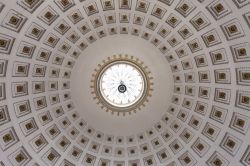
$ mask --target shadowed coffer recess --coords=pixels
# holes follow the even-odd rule
[[[249,125],[250,107],[250,0],[244,0],[107,0],[0,0],[0,151],[0,166],[42,165],[50,165],[71,166],[76,165],[97,166],[192,166],[196,165],[221,166],[250,165]],[[152,73],[155,80],[154,74],[165,75],[171,75],[174,84],[172,92],[171,103],[166,106],[160,117],[151,127],[131,135],[120,135],[106,133],[90,125],[96,121],[80,115],[84,108],[79,109],[72,95],[72,76],[76,71],[74,67],[84,62],[87,50],[98,43],[106,40],[115,36],[121,39],[125,36],[132,36],[149,43],[154,47],[156,54],[155,59],[164,58],[161,62],[170,66],[172,72],[168,73],[164,70]],[[138,117],[137,113],[122,117],[124,119]],[[145,116],[149,116],[148,112],[158,112],[153,109],[149,111],[140,111]],[[83,77],[87,78],[88,73],[82,73]],[[97,64],[105,58],[99,57]],[[116,115],[111,118],[121,118]],[[114,129],[119,130],[114,123]],[[151,64],[150,71],[154,69]]]

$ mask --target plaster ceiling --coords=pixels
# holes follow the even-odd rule
[[[84,51],[84,55],[78,58],[79,63],[75,64],[72,74],[72,98],[76,106],[81,117],[88,117],[86,120],[91,126],[103,132],[118,135],[130,135],[138,133],[149,128],[159,121],[167,109],[171,102],[171,97],[173,94],[173,80],[170,67],[164,56],[160,56],[160,51],[151,44],[140,38],[132,36],[123,36],[122,38],[117,35],[107,37],[98,41],[89,47]],[[93,100],[94,95],[91,95],[90,80],[92,79],[92,75],[99,64],[108,57],[119,54],[126,55],[132,55],[143,61],[145,65],[147,65],[153,77],[153,83],[154,83],[152,95],[145,107],[135,113],[126,116],[108,113],[98,105],[96,100]]]
[[[204,165],[215,166],[238,165],[249,166],[250,152],[249,138],[250,110],[250,34],[250,23],[249,0],[154,0],[150,1],[142,0],[55,0],[51,1],[37,0],[0,0],[0,164],[5,166],[14,165],[45,165],[130,166],[173,166],[178,165],[183,166]],[[125,115],[118,115],[107,112],[98,104],[91,93],[91,80],[96,68],[107,58],[118,54],[133,56],[141,60],[149,69],[153,78],[153,87],[152,96],[141,110]]]

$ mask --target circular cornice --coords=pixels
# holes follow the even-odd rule
[[[133,112],[135,113],[143,107],[145,107],[145,103],[149,102],[149,97],[153,96],[152,95],[153,87],[153,78],[151,75],[151,73],[146,65],[141,61],[133,56],[123,55],[113,55],[112,57],[108,57],[107,59],[102,61],[102,64],[98,64],[98,67],[93,71],[95,71],[93,75],[92,74],[91,86],[90,86],[92,90],[91,94],[95,96],[94,97],[93,99],[97,100],[97,104],[102,106],[100,107],[105,110],[107,112],[111,112],[112,114],[121,115],[131,114]],[[106,100],[101,91],[100,86],[100,80],[102,76],[103,72],[105,72],[107,68],[111,66],[119,63],[123,63],[128,64],[132,66],[138,70],[142,76],[144,84],[144,88],[143,93],[142,93],[140,98],[134,103],[133,104],[126,107],[120,107],[113,105],[106,101]]]
[[[104,68],[102,70],[100,73],[96,83],[98,88],[99,93],[106,102],[116,107],[121,109],[126,108],[131,106],[138,102],[143,96],[144,94],[144,89],[147,89],[147,85],[145,79],[145,74],[141,71],[139,67],[132,63],[128,61],[120,60],[122,61],[116,61],[109,64]]]
[[[7,166],[11,165],[18,166],[28,165],[35,166],[52,165],[59,166],[92,165],[123,166],[127,165],[154,166],[191,166],[202,165],[215,166],[219,165],[228,166],[249,166],[250,146],[249,142],[250,134],[249,130],[250,122],[250,55],[250,23],[249,0],[92,0],[0,0],[0,155],[0,165]],[[131,116],[115,116],[102,110],[92,98],[90,84],[91,74],[99,62],[107,57],[118,53],[131,55],[135,55],[148,66],[154,77],[154,88],[151,99],[142,110]]]

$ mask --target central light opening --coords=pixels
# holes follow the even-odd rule
[[[112,63],[104,68],[99,81],[100,91],[103,98],[110,104],[117,107],[128,107],[134,104],[138,101],[139,101],[143,94],[145,85],[142,71],[134,64],[129,63],[125,61],[123,62],[118,62]]]

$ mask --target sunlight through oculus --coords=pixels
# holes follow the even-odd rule
[[[114,64],[107,67],[104,71],[101,76],[99,85],[100,91],[104,99],[109,103],[117,107],[127,107],[132,105],[138,101],[142,96],[144,89],[144,85],[145,85],[144,81],[143,76],[140,70],[134,66],[128,63],[123,62],[119,62]]]
[[[125,55],[125,56],[120,55],[118,56],[115,55],[104,60],[102,64],[98,64],[98,66],[95,70],[95,72],[92,76],[91,85],[92,91],[91,93],[95,96],[92,98],[97,100],[97,104],[100,104],[102,109],[106,110],[107,112],[111,111],[112,114],[116,112],[118,116],[121,112],[124,116],[127,113],[135,112],[145,106],[151,96],[153,81],[152,83],[153,77],[150,77],[151,73],[146,65],[141,61],[139,59],[132,56]]]

